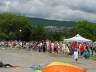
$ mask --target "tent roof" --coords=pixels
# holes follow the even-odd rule
[[[83,37],[78,34],[73,37],[68,39],[63,39],[66,41],[73,41],[82,42],[80,41],[85,42],[92,42],[92,40],[87,39]]]

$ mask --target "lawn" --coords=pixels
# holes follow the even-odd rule
[[[96,55],[92,56],[89,58],[96,61]]]

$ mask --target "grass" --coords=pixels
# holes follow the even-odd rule
[[[64,54],[49,54],[50,57],[65,57]],[[96,62],[96,56],[90,56],[90,58],[88,59],[95,60]]]
[[[91,59],[96,61],[96,55],[94,56],[90,56],[90,60]]]
[[[60,54],[50,53],[49,56],[52,57],[64,57],[64,54]]]
[[[64,54],[59,54],[52,53],[48,54],[50,57],[65,57]],[[92,56],[92,54],[89,59],[96,61],[96,55]]]

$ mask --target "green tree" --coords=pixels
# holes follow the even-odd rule
[[[52,37],[54,41],[62,41],[64,36],[63,35],[61,32],[54,32],[52,35]]]
[[[32,40],[39,41],[46,40],[46,33],[44,27],[40,25],[39,25],[37,26],[36,26],[32,32]]]
[[[16,39],[21,40],[19,39],[24,40],[30,40],[30,38],[32,26],[31,22],[27,17],[23,16],[18,16],[14,14],[6,13],[2,13],[4,14],[0,14],[0,32],[2,32],[9,36],[9,40],[12,39]],[[10,35],[12,36],[14,37],[10,37]],[[20,31],[21,29],[21,33]],[[15,36],[16,34],[16,38]]]
[[[17,38],[15,33],[11,32],[8,34],[8,39],[12,40],[16,40]]]
[[[8,36],[4,33],[0,32],[0,40],[7,40],[8,38]]]
[[[46,37],[48,40],[55,41],[62,41],[64,37],[63,33],[61,32],[48,32],[46,33]]]
[[[77,25],[71,30],[70,35],[72,36],[77,34],[78,33],[83,36],[90,39],[95,40],[96,40],[96,24],[94,23],[93,23],[86,21],[81,21],[77,22]]]

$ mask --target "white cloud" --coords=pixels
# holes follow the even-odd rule
[[[9,11],[17,13],[19,13],[32,17],[37,17],[50,19],[61,20],[82,20],[95,21],[96,23],[96,0],[2,0],[4,1],[0,0],[0,11],[3,12]]]

